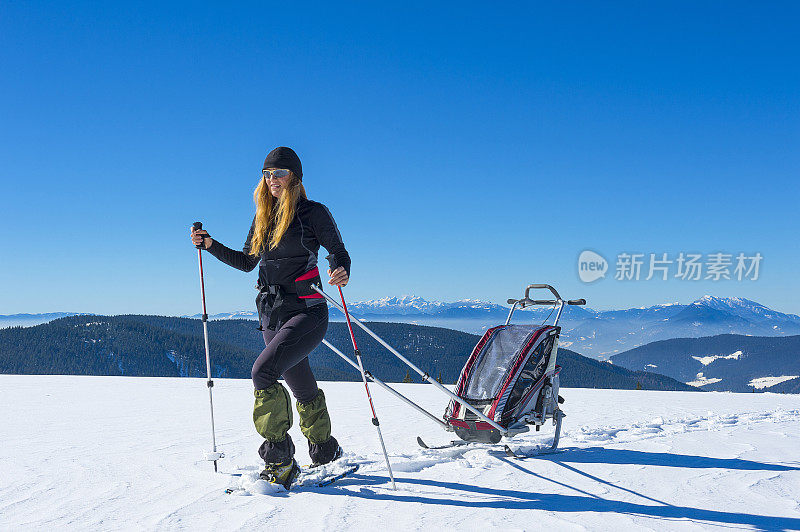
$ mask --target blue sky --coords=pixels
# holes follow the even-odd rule
[[[529,282],[548,282],[600,309],[692,300],[704,294],[747,297],[786,312],[799,313],[797,223],[800,200],[800,72],[796,66],[798,5],[791,3],[636,3],[504,4],[502,9],[458,2],[434,7],[426,3],[262,4],[4,2],[0,7],[0,188],[3,249],[0,259],[0,314],[55,311],[180,314],[200,311],[196,253],[187,240],[188,225],[201,219],[213,237],[234,248],[243,244],[253,212],[252,196],[266,152],[278,145],[293,146],[302,158],[308,196],[326,204],[335,216],[353,259],[352,281],[345,292],[353,301],[408,293],[442,301],[473,297],[501,303]],[[577,256],[585,249],[595,250],[612,262],[618,253],[761,253],[764,257],[758,281],[617,281],[610,277],[587,285],[577,278]],[[253,308],[255,272],[243,274],[205,256],[209,313]]]

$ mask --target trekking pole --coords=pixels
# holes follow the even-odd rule
[[[346,304],[343,294],[341,286],[338,287],[346,317],[349,330],[355,354],[362,377],[372,414],[372,422],[376,429],[385,459],[392,484],[392,489],[397,490],[395,481],[382,435],[378,418],[374,406],[367,380],[366,374],[364,369],[360,352],[357,345]]]
[[[211,374],[211,367],[207,326],[208,316],[206,308],[202,259],[202,252],[203,244],[196,245],[198,252],[199,270],[201,286],[202,308],[202,318],[206,359],[207,379],[207,384],[209,395],[211,418],[212,446],[212,451],[204,453],[206,460],[213,461],[215,473],[218,471],[217,462],[219,459],[224,457],[224,453],[218,452],[216,445],[213,404],[212,389],[214,385]],[[194,222],[193,227],[196,230],[202,230],[202,222]]]

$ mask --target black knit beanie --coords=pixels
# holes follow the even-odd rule
[[[302,168],[300,159],[292,149],[287,147],[278,147],[269,152],[264,162],[263,169],[272,168],[276,168],[289,169],[302,181]]]

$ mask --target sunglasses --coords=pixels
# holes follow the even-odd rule
[[[263,170],[263,177],[265,180],[270,178],[270,177],[274,178],[278,178],[278,179],[286,177],[290,174],[290,170],[286,169],[276,169],[274,170]]]

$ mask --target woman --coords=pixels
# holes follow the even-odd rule
[[[254,192],[256,213],[242,251],[233,250],[212,239],[206,231],[191,229],[192,244],[201,245],[220,261],[248,273],[260,263],[256,304],[266,347],[257,358],[252,369],[255,398],[253,418],[256,429],[265,440],[258,450],[266,465],[261,477],[289,488],[300,469],[293,457],[295,448],[288,431],[292,423],[292,409],[287,391],[277,380],[282,377],[291,390],[297,402],[301,430],[308,440],[309,452],[313,465],[325,464],[339,457],[342,451],[331,432],[331,424],[323,391],[319,389],[309,364],[308,354],[321,343],[328,327],[328,309],[324,298],[311,288],[312,284],[321,285],[317,267],[319,246],[324,246],[330,253],[329,285],[345,286],[349,281],[350,259],[333,218],[325,205],[307,199],[302,180],[302,165],[296,153],[288,147],[278,147],[268,154],[263,166],[262,177]]]

